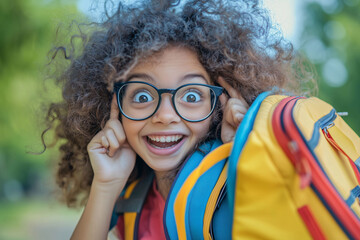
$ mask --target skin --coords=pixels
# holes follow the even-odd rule
[[[137,153],[154,171],[158,189],[163,198],[167,197],[171,184],[165,177],[180,164],[201,138],[205,136],[210,127],[211,117],[203,121],[196,123],[187,122],[177,115],[172,105],[170,94],[163,94],[160,106],[156,113],[148,119],[141,121],[135,121],[122,117],[122,124],[118,118],[120,112],[114,95],[111,104],[110,118],[103,129],[95,135],[88,145],[88,151],[94,174],[94,178],[92,184],[88,201],[71,239],[106,239],[113,207],[117,198],[123,189],[134,166]],[[198,83],[211,84],[210,77],[199,61],[195,53],[185,48],[172,46],[138,64],[129,73],[127,79],[148,82],[159,88],[175,88],[188,83]],[[231,141],[240,122],[248,109],[248,105],[241,95],[220,77],[217,82],[228,92],[229,96],[222,94],[220,98],[224,113],[221,136],[224,143]],[[183,136],[182,145],[169,154],[165,151],[155,152],[146,143],[146,136],[166,136],[175,134]],[[187,77],[195,73],[197,77]],[[135,73],[138,77],[132,77]]]

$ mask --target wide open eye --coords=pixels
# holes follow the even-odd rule
[[[133,101],[137,103],[144,103],[149,102],[154,100],[155,99],[151,96],[150,92],[149,94],[146,90],[140,90],[142,91],[138,91],[135,95],[134,93]]]
[[[190,90],[183,95],[182,99],[184,102],[193,103],[199,102],[201,99],[201,94],[199,93],[195,90],[190,89]]]

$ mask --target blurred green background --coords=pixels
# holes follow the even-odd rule
[[[46,80],[47,58],[48,52],[56,41],[55,32],[60,23],[67,29],[72,19],[85,19],[84,14],[77,9],[76,2],[68,0],[1,0],[0,5],[0,163],[0,239],[68,239],[79,217],[81,210],[70,210],[57,202],[58,196],[54,182],[57,153],[54,149],[37,156],[27,152],[41,152],[43,148],[39,137],[44,127],[43,121],[45,114],[41,104],[47,101],[59,99],[60,93],[52,81]],[[360,131],[360,93],[360,20],[360,0],[307,1],[303,3],[304,8],[301,18],[303,26],[299,41],[299,51],[304,52],[314,65],[318,73],[319,97],[333,105],[337,111],[350,113],[344,118],[359,135]]]
[[[0,143],[0,239],[68,239],[79,217],[80,210],[70,210],[58,203],[58,193],[55,187],[54,175],[56,164],[56,151],[50,150],[40,155],[32,154],[28,152],[40,153],[43,149],[40,136],[45,127],[44,122],[45,114],[42,104],[50,99],[55,100],[60,97],[60,92],[51,81],[47,80],[46,64],[50,61],[47,56],[55,41],[56,30],[60,23],[67,27],[72,19],[79,19],[83,17],[77,9],[76,2],[70,1],[8,0],[1,0],[0,5]]]

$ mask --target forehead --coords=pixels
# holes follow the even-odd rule
[[[160,64],[164,64],[167,62],[176,62],[180,63],[186,61],[190,61],[194,62],[199,63],[198,57],[196,53],[188,48],[179,46],[168,46],[160,51],[156,52],[149,56],[140,60],[137,66],[137,67],[156,64],[156,65]],[[178,57],[182,57],[183,58],[178,58]]]
[[[158,81],[162,81],[164,78],[168,81],[182,79],[185,75],[194,74],[202,75],[209,84],[210,80],[208,73],[200,62],[196,53],[188,48],[182,47],[173,47],[168,47],[161,51],[143,59],[140,59],[139,63],[129,72],[129,75],[136,74],[145,74]]]

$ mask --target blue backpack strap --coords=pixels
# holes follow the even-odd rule
[[[229,206],[232,211],[234,208],[234,195],[236,176],[236,172],[238,160],[241,152],[247,140],[248,136],[253,129],[254,121],[256,117],[261,104],[265,98],[273,92],[267,91],[269,92],[264,92],[259,95],[252,104],[245,115],[235,135],[233,148],[230,156],[229,157],[228,180],[228,196]],[[233,216],[230,218],[233,219]]]
[[[188,196],[186,211],[186,215],[185,222],[187,219],[186,230],[188,239],[203,239],[203,229],[204,217],[207,204],[211,193],[215,185],[227,159],[223,159],[212,167],[201,176],[198,180],[196,184]]]
[[[182,186],[182,185],[191,172],[196,168],[207,153],[208,153],[222,144],[221,140],[217,140],[207,143],[206,143],[199,147],[200,150],[194,152],[184,163],[182,167],[179,171],[172,185],[172,187],[168,196],[164,212],[164,227],[165,233],[168,239],[178,239],[178,237],[175,219],[173,206],[178,192]],[[191,198],[195,198],[195,202],[204,202],[198,200],[206,198],[200,193],[198,192],[191,196]],[[200,219],[201,225],[204,219],[199,216],[195,217]],[[201,185],[207,185],[205,177]],[[190,221],[193,222],[198,222],[197,218]],[[192,213],[192,217],[193,216],[198,214]],[[202,227],[198,229],[202,232]],[[206,207],[206,201],[204,208]]]

